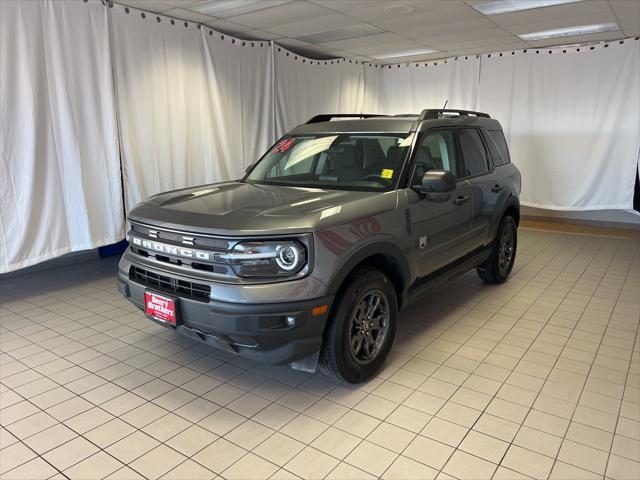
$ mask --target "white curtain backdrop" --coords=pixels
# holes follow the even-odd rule
[[[0,6],[0,272],[18,269],[73,251],[93,248],[121,240],[124,234],[121,188],[110,59],[106,9],[98,0],[87,3],[59,0],[42,2],[2,0]]]
[[[256,160],[278,136],[319,113],[409,113],[441,106],[486,111],[503,123],[514,163],[521,169],[523,180],[522,204],[557,210],[631,209],[640,145],[640,42],[632,39],[595,46],[509,52],[441,61],[376,67],[344,59],[321,61],[304,58],[269,42],[239,40],[198,25],[122,6],[105,7],[100,1],[52,0],[0,0],[0,272],[18,269],[72,251],[93,248],[124,238],[121,172],[127,209],[151,195],[162,191],[241,177],[246,166]]]
[[[342,59],[326,61],[312,60],[297,55],[280,46],[274,45],[274,56],[276,138],[317,114],[330,113],[361,113],[363,108],[364,92],[364,67],[362,63]]]
[[[244,175],[246,167],[256,161],[274,141],[275,133],[271,43],[267,42],[246,41],[235,39],[205,28],[202,32],[204,43],[208,99],[212,107],[216,158],[221,160],[224,169],[222,179],[238,178]]]
[[[271,60],[269,43],[237,41],[190,22],[180,21],[115,5],[110,11],[116,93],[122,148],[124,183],[128,209],[149,196],[163,191],[240,177],[246,165],[254,161],[273,139]]]
[[[367,91],[364,109],[368,112],[389,114],[418,113],[425,108],[442,108],[447,101],[447,108],[474,109],[477,99],[480,68],[480,60],[476,55],[432,62],[410,63],[376,67],[368,65],[365,69]]]
[[[623,43],[611,42],[609,46],[581,47],[521,51],[482,56],[478,109],[488,112],[502,123],[510,148],[512,160],[522,172],[523,188],[521,200],[523,204],[541,208],[563,210],[632,209],[634,185],[640,147],[640,42],[630,39]]]

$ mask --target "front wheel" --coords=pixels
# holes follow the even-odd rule
[[[507,215],[503,217],[499,226],[496,238],[493,243],[492,247],[491,256],[482,265],[477,268],[477,272],[481,279],[488,283],[502,283],[506,281],[510,274],[514,264],[517,247],[517,226],[513,216]]]
[[[335,308],[326,331],[320,358],[319,367],[325,374],[350,383],[360,383],[372,377],[380,368],[384,362],[393,342],[397,313],[397,301],[395,291],[388,277],[378,270],[362,268],[354,272]]]

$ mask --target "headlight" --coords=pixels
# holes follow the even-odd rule
[[[282,241],[280,242],[241,242],[235,245],[231,251],[222,257],[229,263],[236,274],[241,277],[282,277],[294,275],[306,265],[307,260],[306,249],[299,241]]]

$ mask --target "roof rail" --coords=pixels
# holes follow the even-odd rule
[[[361,114],[320,114],[314,116],[305,123],[310,124],[330,121],[335,118],[359,118],[361,119],[375,117],[387,117],[390,115],[376,114],[365,114],[359,113]]]
[[[466,110],[450,109],[425,109],[419,114],[418,122],[425,120],[436,119],[440,118],[442,114],[451,113],[456,113],[460,116],[467,116],[472,115],[478,117],[487,118],[491,118],[489,114],[480,112]]]

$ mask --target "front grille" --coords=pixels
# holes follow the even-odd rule
[[[214,276],[225,277],[231,277],[235,276],[229,265],[220,255],[227,253],[233,245],[234,240],[208,236],[201,236],[197,234],[184,234],[173,231],[150,227],[132,222],[131,229],[127,234],[132,253],[156,261],[170,264],[185,269],[192,269],[209,272]],[[183,249],[207,255],[206,256],[184,255],[177,253]],[[163,245],[157,249],[154,244]],[[183,240],[189,238],[188,243]]]
[[[210,286],[193,282],[182,280],[152,272],[142,268],[132,265],[129,274],[131,280],[149,287],[165,292],[174,294],[181,297],[186,297],[201,301],[209,301],[211,290]]]

